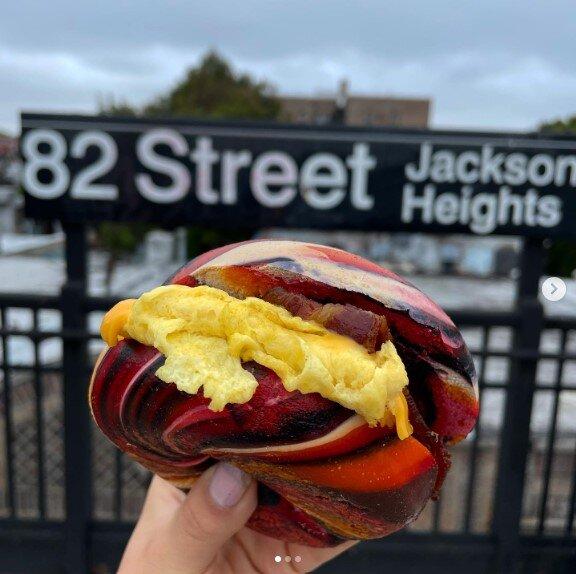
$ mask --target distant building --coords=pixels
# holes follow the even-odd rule
[[[337,123],[352,126],[398,127],[415,128],[427,128],[429,123],[430,107],[430,99],[349,95],[347,82],[342,82],[338,93],[332,97],[308,97],[280,96],[281,110],[281,119],[292,123],[313,124],[321,124]]]
[[[336,100],[332,98],[280,97],[281,107],[281,112],[280,116],[283,121],[287,121],[292,123],[309,124],[327,124],[332,122],[337,109],[336,104]]]
[[[15,184],[17,173],[17,159],[18,143],[17,139],[5,135],[0,133],[0,185]]]
[[[16,182],[18,178],[17,139],[0,134],[0,233],[12,233],[16,231],[20,222],[23,202],[22,197],[18,194]]]
[[[18,229],[22,218],[23,198],[18,194],[15,186],[11,185],[3,185],[0,182],[0,234],[9,233],[15,233]]]

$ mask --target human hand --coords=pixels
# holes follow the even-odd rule
[[[203,474],[187,495],[157,476],[153,479],[139,520],[127,546],[117,574],[220,574],[281,573],[309,572],[352,546],[354,542],[345,543],[335,548],[314,548],[280,541],[256,532],[244,526],[257,505],[256,484],[243,471],[225,463],[218,463]],[[291,556],[291,562],[285,562],[285,556]],[[274,561],[277,556],[281,556],[281,562]]]

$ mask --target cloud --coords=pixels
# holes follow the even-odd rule
[[[350,79],[352,91],[376,94],[427,96],[433,98],[433,125],[444,127],[472,127],[528,130],[544,119],[576,112],[573,96],[576,85],[576,62],[573,57],[573,0],[534,0],[528,9],[522,0],[498,1],[447,0],[410,2],[371,0],[246,0],[240,2],[124,1],[101,0],[90,5],[69,0],[21,0],[4,6],[0,28],[0,127],[16,132],[18,110],[25,109],[94,112],[99,98],[111,96],[139,105],[170,88],[208,48],[217,48],[241,70],[271,81],[284,93],[311,93],[333,91],[342,77]]]
[[[529,56],[523,59],[515,61],[504,69],[496,70],[489,76],[478,81],[477,85],[489,90],[493,90],[513,98],[520,93],[534,100],[541,98],[542,90],[549,95],[562,95],[568,92],[572,94],[576,93],[576,72],[565,71],[539,56]]]
[[[167,54],[165,48],[158,46],[150,46],[146,50],[119,55],[116,61],[111,54],[88,57],[68,52],[43,52],[35,50],[15,50],[0,46],[0,127],[16,128],[17,115],[21,110],[70,111],[91,113],[96,111],[100,100],[113,97],[117,100],[125,100],[135,105],[141,105],[156,96],[177,80],[187,65],[199,59],[201,53]]]

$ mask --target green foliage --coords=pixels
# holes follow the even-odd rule
[[[209,250],[232,243],[243,241],[251,238],[253,234],[250,230],[212,229],[200,227],[192,227],[187,230],[187,249],[188,257],[192,258]]]
[[[103,95],[98,98],[98,114],[101,115],[122,117],[134,117],[139,115],[139,110],[133,106],[127,101],[125,99],[117,100],[114,95],[109,95],[107,96]]]
[[[189,69],[184,79],[168,92],[140,110],[123,101],[117,102],[112,98],[99,101],[99,111],[101,115],[124,116],[191,116],[199,118],[244,119],[268,120],[278,118],[280,106],[271,86],[267,83],[254,80],[249,75],[236,73],[224,58],[213,52],[208,52],[197,66]],[[142,239],[149,226],[117,224],[103,224],[97,229],[98,243],[110,252],[114,261],[125,254],[133,252]],[[221,230],[193,227],[188,229],[187,245],[189,257],[225,244],[250,238],[253,233],[245,230]]]
[[[547,270],[546,271],[549,275],[560,276],[571,276],[576,269],[576,241],[570,240],[554,240],[551,243],[548,253]],[[541,124],[539,128],[541,132],[553,135],[568,135],[576,136],[576,114],[564,120],[557,120]]]
[[[540,125],[540,132],[561,135],[572,135],[576,134],[576,115],[570,117],[565,120],[557,120],[549,122],[544,123]]]
[[[99,114],[107,116],[134,117],[138,115],[138,111],[126,102],[116,102],[112,100],[106,103],[101,103],[99,106]]]
[[[215,52],[208,52],[197,67],[189,69],[184,79],[168,93],[145,107],[143,113],[148,116],[191,116],[201,118],[242,119],[253,119],[260,120],[277,118],[280,110],[279,102],[274,96],[272,88],[264,82],[257,82],[247,75],[235,73],[227,62]],[[249,239],[252,235],[251,231],[237,230],[208,229],[201,227],[190,227],[188,231],[187,242],[188,256],[192,257],[210,249],[233,242]]]
[[[146,233],[152,228],[148,224],[136,223],[128,225],[118,223],[106,222],[100,224],[97,231],[97,241],[100,247],[106,250],[113,256],[117,258],[127,253],[133,253],[142,242]]]
[[[144,114],[152,116],[191,116],[207,118],[266,119],[273,119],[277,117],[280,109],[279,102],[274,96],[271,86],[264,82],[255,81],[248,75],[235,73],[227,62],[215,52],[208,52],[197,67],[189,69],[184,80],[168,93],[144,108]]]
[[[129,253],[133,253],[142,242],[146,233],[151,229],[150,225],[139,223],[129,225],[110,222],[105,222],[98,225],[96,232],[96,241],[100,248],[107,251],[109,256],[106,267],[106,275],[105,284],[109,290],[111,286],[113,277],[119,260],[122,256]]]

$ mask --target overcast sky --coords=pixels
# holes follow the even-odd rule
[[[208,48],[216,48],[239,69],[271,81],[281,93],[312,94],[334,90],[342,77],[349,78],[353,93],[422,96],[433,98],[432,127],[530,129],[543,120],[576,113],[576,3],[572,0],[418,0],[232,0],[94,1],[62,0],[20,0],[3,3],[0,13],[0,129],[17,134],[19,110],[93,112],[100,97],[112,97],[141,105],[177,82]]]

